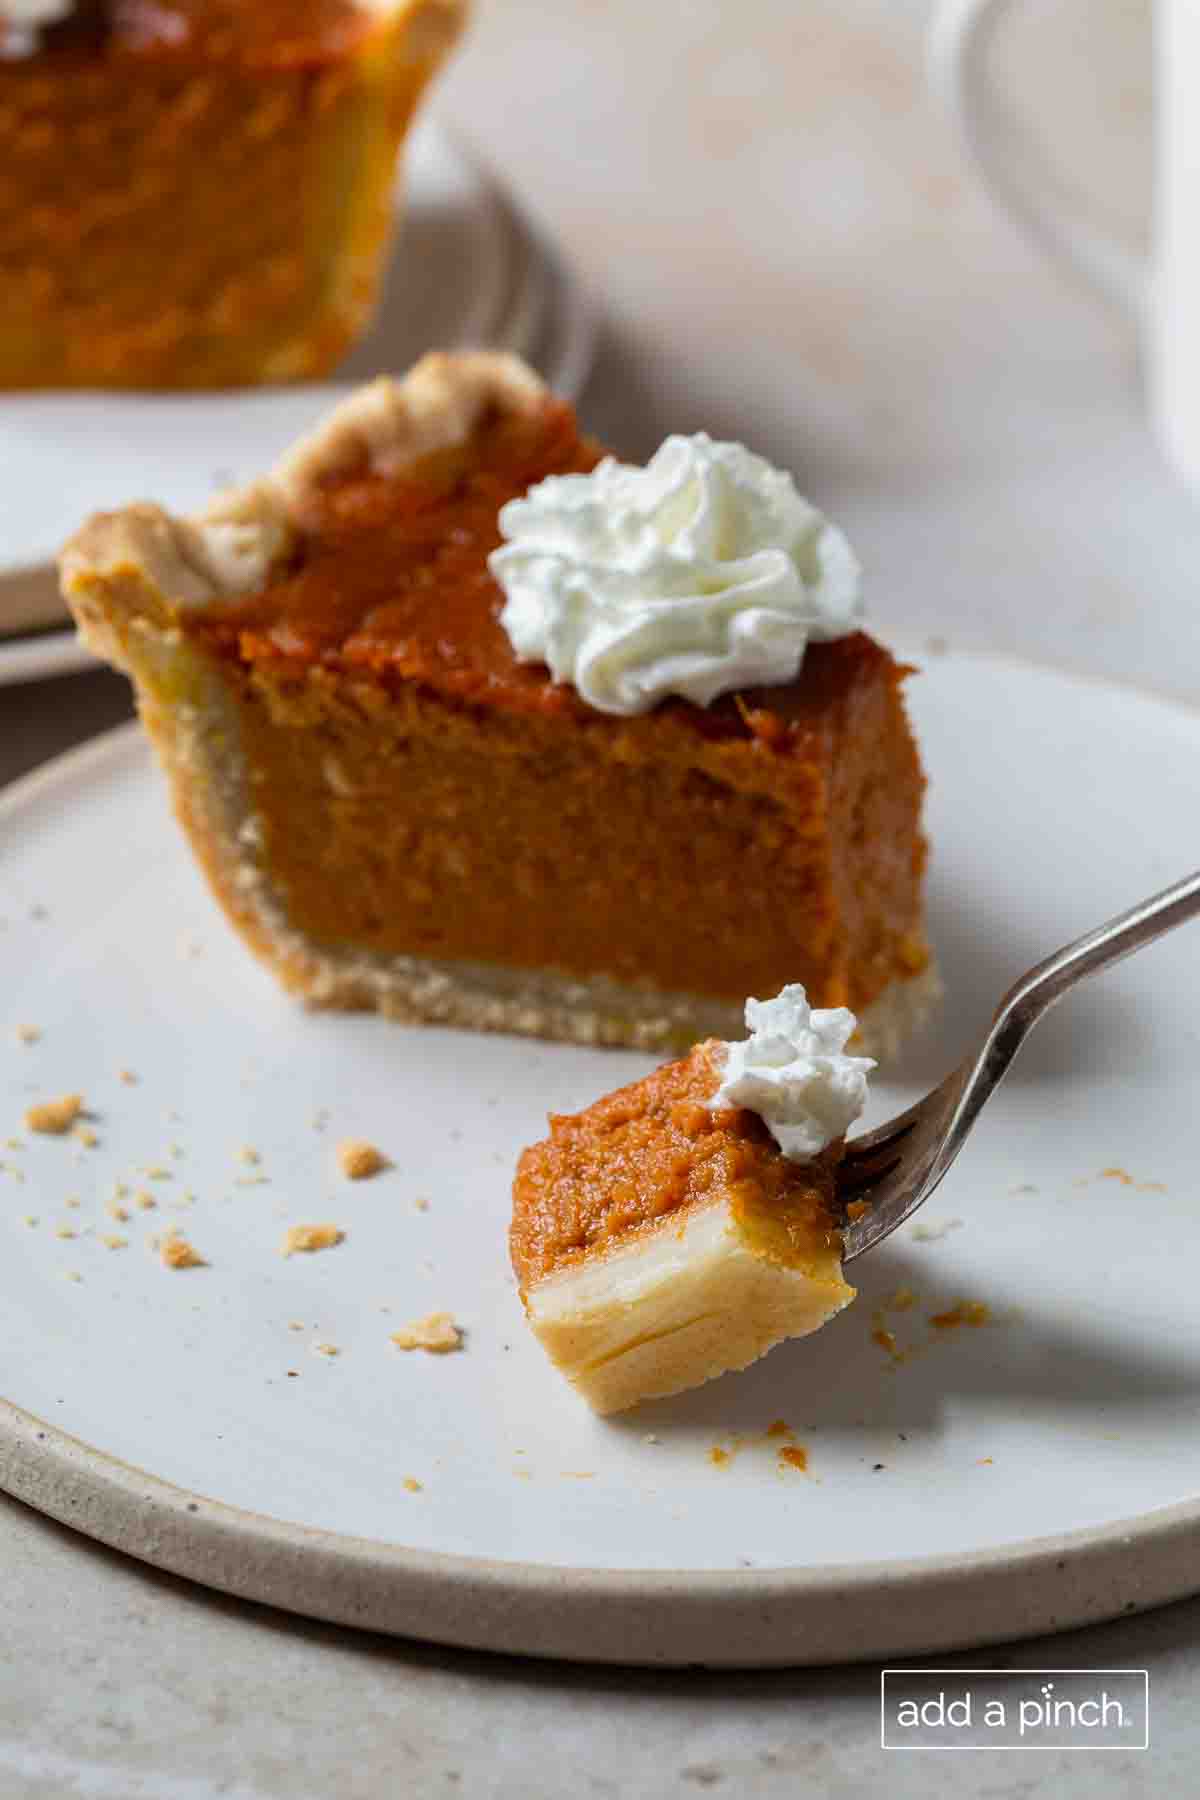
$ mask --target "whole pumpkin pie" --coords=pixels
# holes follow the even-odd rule
[[[368,321],[393,223],[395,156],[422,92],[460,30],[466,0],[9,0],[0,2],[0,388],[233,385],[314,376],[330,368]]]
[[[596,485],[633,479],[581,431],[575,414],[515,358],[484,352],[429,356],[401,381],[383,379],[352,395],[267,477],[185,520],[146,503],[92,519],[64,550],[63,589],[86,641],[135,680],[142,718],[161,755],[179,818],[230,920],[287,987],[316,1005],[376,1008],[399,1019],[670,1050],[738,1027],[744,995],[801,981],[816,1005],[853,1007],[864,1046],[888,1053],[936,991],[922,922],[922,774],[900,691],[908,671],[861,630],[809,645],[797,676],[693,699],[647,687],[642,624],[627,642],[611,580],[592,631],[578,572],[564,575],[562,626],[537,660],[519,586],[554,571],[554,554],[502,542],[502,521],[558,495],[577,526],[597,523]],[[719,621],[742,670],[760,667],[756,635],[779,621],[763,596],[782,571],[776,560],[732,563],[753,604]],[[657,660],[668,689],[686,663],[695,691],[711,687],[720,646],[690,659],[674,650]],[[654,626],[714,633],[686,600],[651,609]],[[583,646],[576,681],[554,677],[566,633]],[[627,709],[616,692],[643,683]]]
[[[856,1022],[849,1012],[810,1012],[803,989],[792,984],[771,1003],[749,1002],[750,1040],[734,1045],[711,1041],[571,1116],[551,1116],[549,1137],[521,1154],[514,1181],[510,1252],[528,1322],[552,1361],[596,1411],[606,1413],[683,1390],[750,1364],[784,1338],[804,1336],[821,1327],[856,1296],[843,1279],[836,1179],[847,1127],[862,1107],[869,1060],[843,1054]]]

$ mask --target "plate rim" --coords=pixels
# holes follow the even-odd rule
[[[48,1516],[143,1562],[239,1598],[353,1627],[467,1648],[569,1660],[654,1666],[766,1667],[854,1662],[992,1644],[1071,1628],[1142,1610],[1200,1591],[1200,1496],[1088,1527],[979,1549],[858,1562],[729,1570],[582,1567],[428,1550],[304,1525],[212,1499],[122,1461],[0,1396],[0,1489]],[[0,790],[0,830],[19,830],[24,811],[64,787],[152,755],[137,721],[128,721],[58,756]],[[952,656],[1115,688],[1197,721],[1197,707],[1156,691],[1006,655],[951,650]]]

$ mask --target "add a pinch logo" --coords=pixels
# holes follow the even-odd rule
[[[1146,1749],[1149,1741],[1148,1675],[1145,1670],[886,1669],[881,1672],[881,1746],[886,1749],[984,1749],[1007,1748]]]

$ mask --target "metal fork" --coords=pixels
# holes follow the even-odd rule
[[[1026,1036],[1045,1012],[1074,986],[1200,914],[1200,875],[1199,871],[1072,942],[1036,965],[1015,983],[1002,1000],[980,1048],[919,1103],[886,1124],[850,1141],[838,1175],[838,1199],[843,1212],[843,1262],[848,1264],[892,1234],[933,1193],[952,1164],[984,1105],[1001,1082]]]

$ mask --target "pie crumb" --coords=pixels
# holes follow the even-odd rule
[[[61,1226],[56,1228],[55,1235],[57,1238],[66,1240],[76,1238],[78,1234],[74,1228],[69,1226]]]
[[[180,1269],[203,1266],[207,1266],[203,1257],[186,1239],[172,1230],[162,1237],[158,1246],[158,1252],[162,1265],[169,1269]]]
[[[356,1180],[369,1178],[387,1167],[387,1159],[377,1146],[365,1140],[350,1139],[341,1141],[337,1147],[337,1156],[341,1170],[349,1179]]]
[[[105,1210],[108,1216],[118,1223],[127,1222],[130,1216],[129,1210],[113,1199],[106,1203]]]
[[[402,1484],[405,1491],[409,1493],[418,1493],[422,1491],[423,1484],[411,1476],[405,1477]]]
[[[41,1034],[40,1028],[31,1024],[18,1024],[15,1029],[16,1040],[20,1043],[27,1046],[35,1044],[40,1040]]]
[[[795,1445],[782,1448],[778,1454],[778,1462],[787,1467],[791,1467],[803,1472],[807,1471],[808,1462],[807,1451],[801,1446]]]
[[[340,1353],[338,1346],[331,1343],[318,1343],[313,1345],[313,1353],[330,1358],[337,1357]]]
[[[106,1234],[101,1237],[101,1243],[108,1249],[113,1250],[126,1248],[128,1244],[128,1239],[117,1234]]]
[[[414,1204],[416,1210],[424,1212],[429,1210],[429,1201],[425,1196],[420,1196],[415,1199]]]
[[[99,1144],[99,1139],[96,1133],[90,1126],[77,1124],[74,1129],[73,1136],[86,1148],[94,1148]]]
[[[118,1072],[118,1079],[122,1085],[131,1086],[136,1085],[138,1081],[137,1075],[131,1070],[127,1068],[121,1068]]]
[[[289,1228],[285,1234],[279,1254],[289,1258],[294,1252],[313,1252],[333,1247],[343,1241],[344,1232],[331,1222],[311,1225],[298,1225]]]
[[[30,1106],[25,1113],[24,1120],[26,1127],[33,1132],[51,1135],[63,1135],[68,1132],[85,1107],[82,1095],[76,1093]]]
[[[260,1153],[253,1146],[243,1145],[237,1153],[239,1162],[251,1166],[258,1166],[261,1161]]]
[[[157,1205],[156,1199],[145,1190],[138,1190],[133,1197],[139,1209],[144,1210],[154,1209]]]
[[[411,1322],[392,1335],[390,1341],[403,1351],[421,1349],[434,1354],[445,1354],[462,1348],[463,1333],[451,1314],[443,1311],[431,1313],[425,1317]]]

